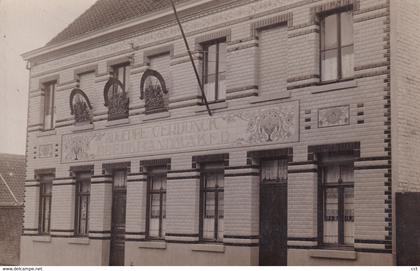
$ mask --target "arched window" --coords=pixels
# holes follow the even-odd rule
[[[92,121],[92,115],[91,113],[92,107],[88,98],[86,94],[80,89],[76,88],[71,92],[70,99],[70,103],[71,115],[74,115],[76,123],[80,123],[87,122],[91,123]]]
[[[145,108],[146,114],[167,111],[167,98],[166,96],[168,93],[165,82],[161,74],[156,71],[151,69],[147,69],[144,73],[141,80],[140,89],[140,95],[141,93],[140,99],[145,99]]]
[[[105,106],[108,107],[108,120],[114,120],[118,119],[127,118],[129,114],[129,99],[125,90],[123,83],[119,80],[113,77],[111,77],[106,84],[104,88],[104,94]]]

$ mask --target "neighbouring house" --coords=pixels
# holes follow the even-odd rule
[[[5,154],[0,154],[0,265],[19,265],[20,239],[22,233],[23,215],[24,189],[25,175],[25,155]]]
[[[407,263],[397,259],[420,251],[416,230],[408,231],[398,226],[408,225],[419,226],[406,220],[417,218],[416,208],[403,208],[399,217],[397,195],[420,191],[420,0],[181,0],[175,2],[212,115],[208,113],[169,0],[98,0],[95,4],[43,47],[23,54],[30,70],[29,108],[24,229],[21,244],[21,263],[25,265],[390,265]]]

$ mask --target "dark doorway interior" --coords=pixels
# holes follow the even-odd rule
[[[420,196],[420,192],[409,192],[407,193],[396,193],[396,239],[397,265],[402,266],[413,266],[420,265]]]
[[[266,183],[262,182],[260,188],[260,241],[259,264],[265,266],[283,266],[287,265],[287,184],[284,182],[280,182]]]
[[[124,266],[125,246],[125,231],[126,209],[126,171],[114,171],[113,180],[112,214],[111,236],[110,259],[110,266]]]

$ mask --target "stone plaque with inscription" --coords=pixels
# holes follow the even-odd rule
[[[178,153],[193,151],[273,144],[295,142],[299,140],[299,101],[292,101],[261,109],[257,107],[251,109],[231,111],[214,116],[198,117],[181,120],[161,121],[148,124],[140,124],[73,134],[62,135],[62,163],[99,160],[132,157],[140,157],[150,155]]]

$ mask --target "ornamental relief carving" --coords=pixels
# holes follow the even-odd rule
[[[114,120],[123,118],[127,118],[129,114],[129,99],[122,83],[118,79],[111,77],[106,84],[104,88],[104,99],[105,103],[104,104],[108,109],[108,120]]]
[[[161,74],[156,71],[151,69],[147,69],[144,73],[141,79],[140,90],[140,99],[145,99],[145,107],[146,113],[152,113],[166,111],[167,107],[165,100],[165,98],[168,93],[165,82]]]
[[[80,89],[73,89],[70,96],[70,105],[71,115],[74,115],[76,124],[77,123],[91,123],[92,121],[92,107],[90,102],[86,94]]]
[[[110,128],[80,133],[63,135],[62,140],[62,163],[69,163],[77,161],[87,161],[109,159],[117,159],[127,157],[189,152],[194,151],[207,150],[211,148],[221,149],[248,146],[252,146],[289,143],[299,141],[299,101],[293,101],[279,104],[261,109],[256,107],[245,110],[237,110],[210,117],[193,117],[176,120],[165,120],[139,125]]]
[[[70,65],[89,59],[94,59],[118,52],[123,52],[131,49],[130,43],[134,43],[137,46],[141,46],[162,40],[175,37],[180,34],[178,26],[174,25],[174,26],[158,29],[131,39],[118,42],[97,48],[70,56],[40,64],[33,67],[32,71],[34,75],[48,70]],[[233,20],[234,19],[244,18],[275,9],[285,5],[284,1],[272,0],[262,0],[255,3],[245,5],[230,9],[192,20],[183,23],[184,31],[188,33],[202,29],[223,24]]]
[[[320,109],[319,108],[318,115],[318,126],[319,128],[336,126],[340,126],[349,125],[350,123],[350,109],[349,105],[344,105],[346,106],[339,106]]]

